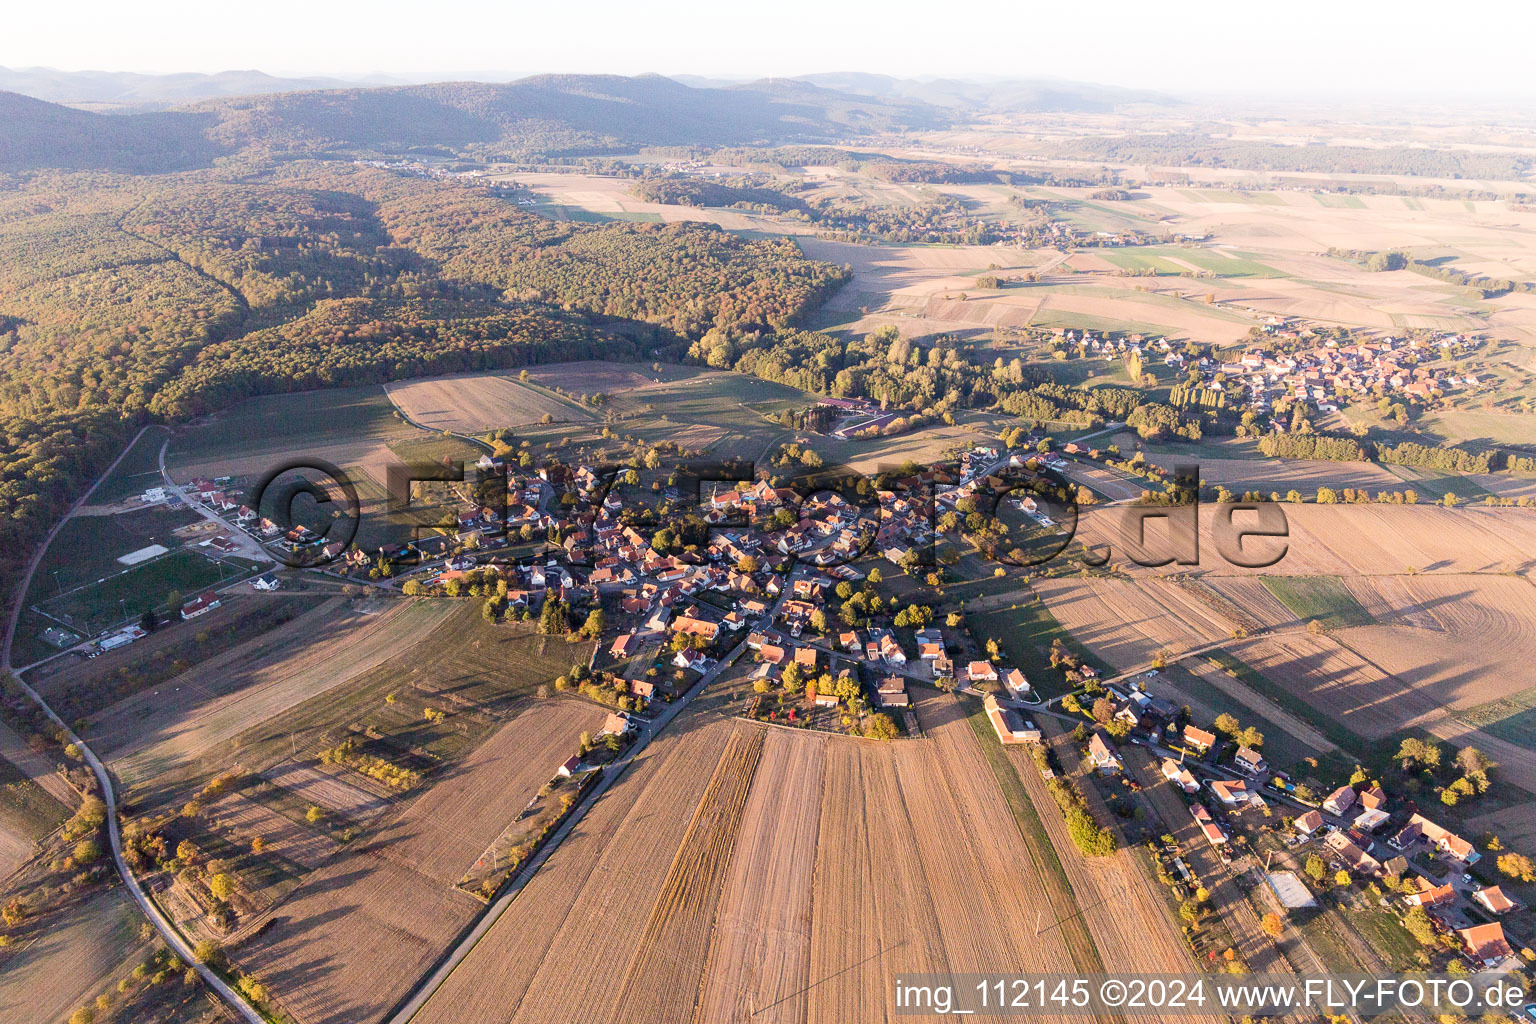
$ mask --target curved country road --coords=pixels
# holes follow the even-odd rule
[[[195,969],[209,987],[216,992],[249,1024],[264,1024],[263,1016],[207,965],[198,963],[187,941],[151,900],[133,874],[123,856],[115,790],[105,766],[89,747],[28,684],[16,677],[18,685],[62,731],[68,741],[76,745],[96,777],[106,809],[106,817],[112,856],[116,867],[134,901],[154,925],[171,949]],[[67,511],[49,532],[30,559],[13,601],[0,652],[0,674],[11,673],[11,649],[30,582],[47,549],[65,522],[86,503],[103,480],[112,473],[145,432],[154,428],[147,426],[138,432],[118,457]]]

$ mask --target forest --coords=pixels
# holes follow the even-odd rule
[[[250,161],[341,155],[431,155],[512,161],[530,158],[631,153],[643,146],[723,146],[806,139],[822,141],[883,131],[943,126],[947,116],[922,104],[845,94],[800,83],[749,83],[730,88],[694,88],[658,75],[540,75],[500,84],[468,82],[293,92],[211,99],[173,110],[134,114],[98,114],[0,91],[0,172],[48,168],[156,173],[206,167],[232,155]]]
[[[8,592],[34,543],[143,423],[173,422],[258,394],[580,358],[635,358],[646,349],[682,346],[713,329],[746,332],[783,328],[845,281],[846,270],[804,258],[791,240],[746,240],[706,225],[573,224],[547,221],[478,186],[434,182],[346,164],[294,161],[267,172],[245,166],[165,175],[35,172],[0,178],[0,589]]]

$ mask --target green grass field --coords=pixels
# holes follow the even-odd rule
[[[1453,712],[1453,717],[1464,723],[1481,729],[1490,734],[1521,746],[1529,747],[1536,746],[1536,687],[1501,699],[1458,712]]]
[[[1202,270],[1210,271],[1220,277],[1260,279],[1287,277],[1284,273],[1254,258],[1243,255],[1229,255],[1220,250],[1179,246],[1150,246],[1132,248],[1095,250],[1096,254],[1119,267],[1132,270],[1153,269],[1160,275],[1177,276],[1188,272],[1187,264]]]
[[[1327,193],[1320,194],[1314,193],[1312,197],[1319,205],[1333,209],[1366,209],[1365,204],[1360,198],[1352,195]]]
[[[1251,205],[1262,205],[1273,206],[1284,205],[1284,200],[1278,195],[1268,192],[1258,192],[1208,188],[1185,188],[1177,190],[1185,197],[1197,202],[1206,203],[1241,203]]]
[[[1068,649],[1079,655],[1084,663],[1095,668],[1103,675],[1113,675],[1113,670],[1086,648],[1076,642],[1060,625],[1040,600],[1032,598],[1013,607],[966,614],[967,626],[980,644],[995,638],[1013,664],[1023,670],[1034,688],[1048,698],[1067,691],[1062,674],[1049,666],[1049,656],[1052,640],[1061,639]]]
[[[0,824],[9,830],[35,841],[50,833],[70,814],[70,810],[25,775],[7,759],[0,757]]]
[[[169,432],[163,428],[156,427],[146,431],[126,454],[113,473],[103,479],[92,495],[91,503],[98,505],[110,504],[160,485],[162,481],[158,467],[158,453]]]
[[[76,516],[63,525],[39,566],[29,593],[29,604],[53,599],[57,594],[122,571],[125,567],[117,558],[155,543],[175,551],[182,542],[172,534],[175,529],[199,521],[197,514],[184,509],[178,512],[159,507],[119,515],[103,516]]]
[[[1315,576],[1305,577],[1265,576],[1260,578],[1265,587],[1288,609],[1302,620],[1317,621],[1325,628],[1331,629],[1374,624],[1375,620],[1349,593],[1341,581],[1333,577]]]
[[[1106,248],[1098,250],[1095,254],[1117,267],[1128,270],[1151,270],[1160,275],[1177,276],[1188,271],[1187,268],[1171,262],[1150,249],[1137,247],[1120,249]]]
[[[189,600],[200,590],[223,581],[228,582],[245,575],[246,571],[223,565],[190,550],[181,549],[103,579],[98,583],[69,592],[43,605],[45,611],[75,624],[87,632],[97,631],[126,617],[135,617],[150,607],[165,609],[167,597],[174,590]]]
[[[233,460],[286,448],[298,451],[319,444],[329,445],[371,439],[385,441],[416,436],[421,433],[401,420],[383,389],[374,385],[262,397],[245,400],[176,435],[166,455],[169,466]]]
[[[1536,445],[1536,417],[1506,412],[1464,409],[1450,409],[1428,413],[1419,423],[1425,431],[1441,441],[1453,441],[1477,449],[1484,449],[1502,444]]]
[[[1077,905],[1070,882],[1037,809],[1019,777],[1019,767],[998,741],[996,734],[979,701],[971,700],[967,717],[990,768],[1035,864],[1038,875],[1048,889],[1046,896],[1051,905],[1051,911],[1069,944],[1074,965],[1079,971],[1094,972],[1103,970],[1102,958],[1081,914],[1072,912]],[[1057,813],[1057,808],[1047,808],[1045,813]],[[1078,856],[1074,849],[1067,856]]]

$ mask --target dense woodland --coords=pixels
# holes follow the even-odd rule
[[[923,203],[878,205],[855,198],[801,195],[813,189],[804,183],[775,184],[767,176],[754,175],[722,180],[682,174],[645,177],[631,187],[631,194],[646,201],[698,207],[735,208],[784,217],[817,225],[823,237],[842,241],[988,245],[1007,239],[1027,245],[1045,245],[1059,241],[1050,231],[1051,219],[1040,205],[1021,201],[1009,224],[972,217],[960,199],[936,194]]]
[[[846,270],[804,258],[790,240],[746,240],[706,225],[557,224],[520,209],[484,188],[427,181],[373,169],[299,161],[266,173],[249,168],[142,176],[42,173],[0,178],[0,584],[8,585],[36,541],[142,423],[197,415],[249,395],[576,358],[640,356],[641,348],[673,350],[710,331],[761,332],[783,327],[846,280]]]
[[[644,146],[722,146],[755,144],[770,138],[828,139],[892,130],[941,127],[949,120],[942,111],[905,100],[845,94],[804,83],[773,81],[723,88],[694,88],[660,76],[540,75],[505,84],[462,82],[383,88],[293,92],[214,99],[173,110],[141,114],[96,114],[0,92],[0,170],[59,168],[147,173],[207,167],[219,158],[264,159],[338,155],[431,155],[505,161],[630,153]]]
[[[730,338],[722,331],[711,331],[691,347],[689,355],[710,365],[725,367],[835,398],[865,398],[885,408],[907,411],[897,430],[970,408],[996,409],[1035,423],[1098,426],[1109,420],[1125,421],[1145,439],[1200,438],[1202,417],[1148,399],[1142,391],[1126,388],[1083,388],[1055,382],[1043,368],[997,358],[990,365],[978,363],[967,352],[951,344],[917,345],[891,327],[883,327],[861,338],[846,341],[815,331],[781,332],[768,336]]]

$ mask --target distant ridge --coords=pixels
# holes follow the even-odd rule
[[[11,93],[0,93],[0,169],[61,168],[154,171],[204,165],[217,156],[248,151],[271,155],[387,155],[475,153],[515,159],[531,155],[596,155],[629,152],[644,146],[700,147],[800,141],[829,141],[886,131],[947,126],[952,116],[920,101],[849,94],[798,80],[771,80],[723,88],[694,88],[663,76],[540,75],[505,84],[466,82],[386,87],[291,91],[206,99],[170,110],[122,114],[88,112]]]
[[[255,70],[234,70],[215,73],[146,74],[127,72],[84,71],[73,72],[47,68],[0,68],[0,89],[55,103],[100,106],[118,106],[130,109],[158,109],[217,97],[350,87],[361,83],[325,77],[280,78]]]

